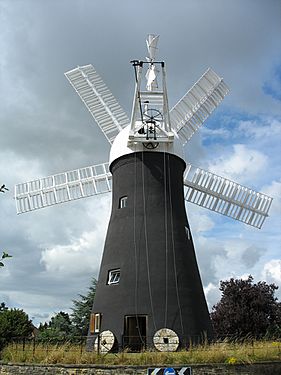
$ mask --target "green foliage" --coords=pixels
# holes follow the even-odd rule
[[[7,253],[3,251],[3,253],[0,259],[3,260],[6,258],[8,258],[13,257]],[[0,267],[4,267],[4,264],[1,260],[0,263]]]
[[[0,349],[9,343],[12,339],[17,338],[26,337],[30,336],[33,330],[33,326],[31,320],[29,320],[28,316],[23,310],[17,309],[8,309],[4,303],[1,303],[0,312]]]
[[[40,324],[39,331],[37,338],[40,342],[58,342],[66,340],[71,340],[75,333],[75,328],[72,324],[70,319],[69,314],[61,311],[51,318],[50,323],[45,323],[44,325]]]
[[[71,342],[75,342],[79,341],[81,336],[87,336],[88,331],[90,316],[96,289],[96,279],[92,279],[90,286],[86,295],[79,295],[79,299],[73,301],[72,315],[70,317],[69,314],[62,311],[56,314],[48,323],[40,324],[39,331],[37,339],[41,342],[56,343],[61,343],[65,341]]]
[[[72,322],[76,328],[77,335],[86,336],[88,332],[90,317],[96,290],[97,281],[94,277],[91,281],[90,286],[86,295],[79,295],[80,299],[78,300],[73,300],[74,308],[73,306],[72,311],[71,318]]]
[[[220,288],[222,295],[220,302],[214,306],[211,313],[211,317],[215,331],[219,337],[232,336],[232,337],[241,338],[248,336],[255,337],[263,337],[267,335],[275,336],[280,335],[281,329],[281,305],[274,296],[275,290],[279,288],[273,284],[268,285],[266,282],[253,283],[253,277],[249,276],[247,280],[237,279],[231,279],[228,281],[221,281]]]
[[[8,308],[3,301],[0,305],[0,313],[3,311],[8,310]]]
[[[78,342],[81,336],[86,336],[88,332],[89,320],[95,294],[97,281],[92,278],[90,286],[86,295],[79,295],[79,299],[73,301],[72,315],[70,317],[68,313],[61,311],[51,318],[51,319],[48,323],[40,324],[37,340],[42,343],[61,343],[66,341],[71,342]],[[22,337],[27,338],[29,337],[33,329],[32,323],[28,319],[28,315],[22,311],[24,310],[13,309],[9,310],[4,303],[0,303],[0,350],[13,338],[18,338]],[[8,257],[8,253],[4,253],[4,258]]]

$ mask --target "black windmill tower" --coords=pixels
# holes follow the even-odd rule
[[[112,146],[109,163],[82,168],[17,185],[15,193],[18,213],[24,212],[76,199],[112,191],[112,209],[89,327],[88,346],[105,352],[123,346],[136,350],[154,346],[161,351],[173,351],[180,347],[212,337],[212,329],[196,259],[192,237],[185,209],[185,201],[193,203],[259,228],[267,217],[272,199],[264,194],[256,192],[239,184],[187,163],[184,159],[183,147],[228,93],[228,89],[222,79],[209,68],[173,108],[169,110],[166,82],[165,62],[156,60],[158,36],[149,35],[147,41],[149,57],[145,61],[137,60],[132,61],[136,81],[131,120],[127,116],[95,70],[92,65],[78,67],[65,74]]]

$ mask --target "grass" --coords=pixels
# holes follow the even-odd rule
[[[80,364],[115,365],[164,365],[168,364],[172,365],[189,364],[228,363],[226,364],[250,363],[281,360],[281,342],[256,341],[251,343],[231,343],[225,342],[199,346],[189,348],[189,351],[184,350],[176,352],[166,352],[146,351],[139,353],[130,353],[125,351],[118,353],[98,354],[94,352],[86,352],[82,346],[70,344],[59,345],[27,344],[24,346],[12,344],[6,347],[2,352],[1,359],[5,362],[19,363],[64,364]]]

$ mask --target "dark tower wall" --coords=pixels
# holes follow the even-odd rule
[[[147,316],[146,341],[148,345],[152,345],[152,338],[156,331],[162,328],[169,328],[176,332],[182,344],[205,333],[210,337],[212,332],[209,316],[196,260],[192,238],[186,215],[183,192],[183,174],[185,167],[184,161],[175,155],[161,152],[138,152],[120,157],[112,163],[110,168],[113,178],[113,190],[112,211],[106,239],[93,308],[93,313],[101,313],[101,324],[100,331],[111,330],[118,341],[118,345],[122,345],[124,338],[125,317],[134,315]],[[109,270],[120,269],[120,280],[118,284],[107,285]],[[120,208],[121,197],[127,197],[126,207]]]

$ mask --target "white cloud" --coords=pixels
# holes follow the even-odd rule
[[[272,181],[271,185],[267,186],[264,190],[266,191],[266,193],[275,197],[281,197],[281,181]]]
[[[280,137],[281,135],[281,123],[278,119],[274,118],[264,118],[261,124],[261,121],[240,121],[238,129],[241,132],[246,136],[255,137],[253,138],[258,139],[265,138],[266,139],[274,137]]]
[[[97,276],[105,239],[107,227],[110,206],[109,203],[109,197],[105,196],[97,202],[89,203],[87,207],[89,211],[87,215],[88,220],[94,222],[94,229],[89,231],[84,231],[77,237],[72,236],[68,244],[58,244],[52,247],[44,249],[41,254],[41,262],[45,267],[47,272],[58,278],[65,277],[72,275],[78,276],[87,273],[92,274]]]
[[[216,285],[212,283],[209,283],[204,289],[204,291],[208,306],[210,312],[212,308],[220,299],[221,295],[221,293],[219,289],[219,285]]]
[[[224,139],[229,137],[231,134],[231,133],[227,128],[223,127],[218,128],[214,129],[209,128],[205,126],[203,126],[201,130],[202,136],[205,137],[219,137]]]
[[[191,229],[193,234],[203,232],[205,232],[210,230],[214,227],[214,223],[210,217],[207,212],[199,209],[192,204],[187,203],[188,216],[190,220]]]
[[[230,155],[222,157],[217,160],[218,161],[214,160],[209,164],[209,168],[213,173],[227,177],[234,180],[237,180],[242,183],[249,182],[265,169],[267,165],[268,160],[266,155],[259,151],[249,148],[245,145],[241,144],[234,144],[233,147],[233,151]]]
[[[264,187],[263,187],[262,191],[266,194],[273,198],[272,204],[269,212],[270,216],[274,215],[278,215],[279,225],[280,229],[281,228],[281,224],[279,219],[281,214],[281,181],[272,181],[272,183],[271,184]]]
[[[71,275],[71,274],[76,276],[88,272],[97,273],[97,269],[100,262],[100,259],[104,236],[101,236],[101,232],[84,232],[80,238],[71,241],[70,245],[57,245],[50,249],[42,250],[41,262],[45,265],[47,272],[63,277]]]
[[[264,265],[262,272],[262,279],[269,283],[276,283],[277,285],[281,285],[281,259],[272,259]]]

